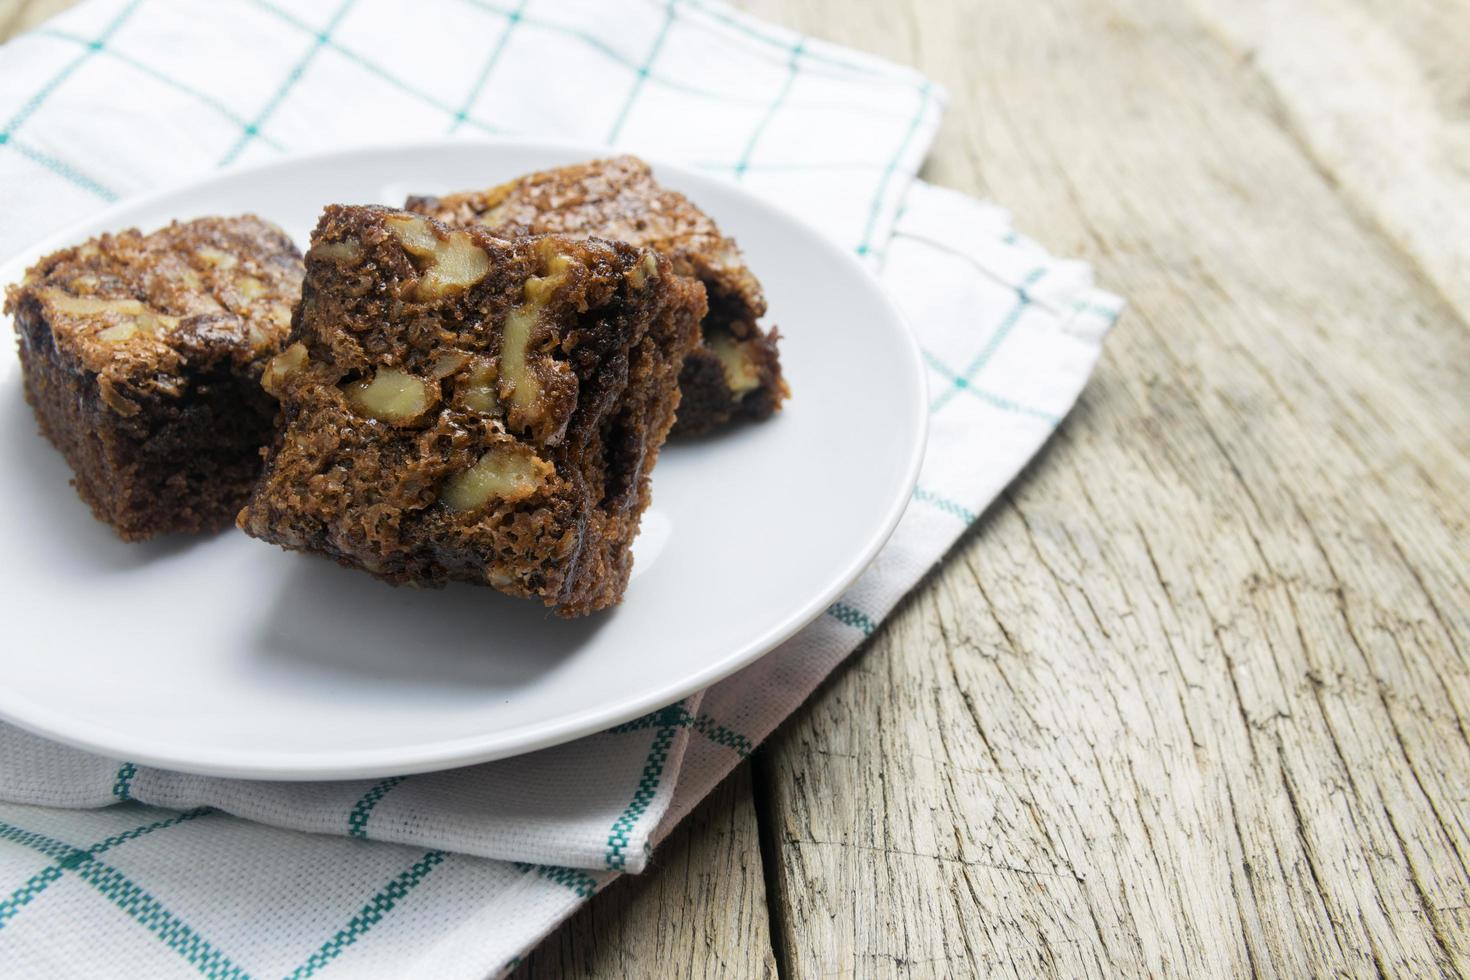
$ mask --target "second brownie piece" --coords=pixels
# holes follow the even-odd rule
[[[684,363],[680,382],[683,396],[674,433],[702,434],[740,418],[758,420],[770,417],[790,394],[777,356],[778,331],[762,329],[758,322],[767,312],[762,289],[733,240],[724,236],[712,219],[681,194],[659,185],[647,164],[634,156],[623,156],[537,172],[484,191],[471,191],[441,197],[410,197],[405,207],[452,224],[480,224],[503,236],[546,233],[600,237],[652,248],[668,256],[676,274],[700,280],[708,293],[709,311],[702,324],[702,339]]]
[[[6,295],[5,310],[14,315],[26,393],[42,429],[74,470],[74,486],[96,515],[127,541],[173,532],[214,531],[230,525],[261,470],[261,451],[271,438],[276,407],[259,386],[265,363],[284,346],[302,277],[300,254],[281,229],[252,216],[200,218],[143,235],[135,230],[105,235],[40,259]]]
[[[650,250],[599,241],[547,237],[501,240],[475,228],[451,229],[424,217],[383,208],[331,206],[313,234],[303,295],[289,346],[268,368],[263,381],[284,409],[284,430],[268,457],[265,475],[237,523],[250,534],[289,548],[318,552],[396,583],[475,582],[541,601],[566,617],[584,614],[619,602],[631,571],[631,545],[649,499],[649,475],[677,409],[679,366],[696,341],[706,306],[701,287],[671,273],[668,262]]]

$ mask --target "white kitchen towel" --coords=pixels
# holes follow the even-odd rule
[[[932,438],[914,501],[879,559],[826,615],[767,657],[697,696],[601,734],[528,756],[439,774],[314,784],[244,782],[183,775],[88,755],[0,725],[0,847],[0,975],[403,976],[482,977],[510,970],[529,947],[619,873],[643,870],[656,843],[855,649],[1043,444],[1084,386],[1121,301],[1093,288],[1086,264],[1056,259],[1014,232],[1001,209],[912,179],[940,121],[944,92],[914,72],[783,30],[706,1],[608,3],[339,0],[294,3],[92,0],[0,50],[0,254],[6,254],[123,194],[284,152],[433,135],[503,133],[585,140],[694,164],[744,182],[867,257],[917,332],[929,369]]]

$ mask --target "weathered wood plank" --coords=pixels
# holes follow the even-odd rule
[[[1470,119],[1464,51],[1470,35],[1470,4],[1460,0],[1311,0],[1284,4],[1257,0],[1196,0],[1211,24],[1253,64],[1277,95],[1283,121],[1340,186],[1346,197],[1408,252],[1463,316],[1470,315]]]
[[[644,875],[626,877],[612,884],[541,945],[515,974],[517,980],[611,977],[774,978],[776,973],[769,930],[755,813],[751,800],[750,766],[742,765],[712,793],[657,851],[654,867]]]
[[[78,0],[0,0],[0,42],[34,27],[49,18],[74,5]]]
[[[917,64],[949,85],[956,96],[932,175],[1006,202],[1024,229],[1061,251],[1083,254],[1133,303],[1092,386],[1047,453],[855,663],[774,742],[763,788],[776,821],[779,941],[794,976],[985,973],[1016,975],[1431,975],[1470,971],[1470,742],[1470,586],[1467,571],[1470,334],[1413,263],[1306,152],[1265,79],[1192,10],[1160,0],[958,3],[899,8],[814,1],[752,6],[803,29]]]

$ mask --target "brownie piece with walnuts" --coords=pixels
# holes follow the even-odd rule
[[[723,236],[714,222],[684,196],[658,185],[648,165],[635,157],[623,156],[534,173],[487,190],[432,197],[410,197],[405,207],[451,224],[482,224],[501,236],[548,233],[606,238],[660,251],[670,259],[676,274],[703,282],[708,295],[709,311],[702,324],[702,341],[685,361],[680,380],[683,397],[674,431],[678,434],[698,434],[721,426],[736,418],[763,419],[773,414],[789,394],[779,363],[776,330],[764,331],[757,323],[767,310],[760,283],[747,267],[734,241]]]
[[[104,235],[45,257],[28,270],[22,282],[7,288],[4,310],[14,318],[26,395],[46,436],[61,451],[74,472],[73,484],[84,501],[125,540],[143,539],[163,533],[209,531],[229,526],[261,469],[261,450],[272,438],[275,405],[259,386],[264,365],[283,347],[304,272],[300,254],[282,230],[253,216],[200,218],[143,235],[136,230]]]
[[[626,244],[548,236],[500,240],[481,228],[449,228],[423,216],[379,207],[333,205],[322,215],[306,257],[306,279],[289,346],[268,367],[262,383],[280,400],[285,426],[267,457],[266,472],[237,523],[249,534],[291,549],[320,553],[396,584],[478,583],[543,602],[565,617],[585,614],[620,601],[631,571],[631,545],[649,499],[649,475],[675,415],[678,365],[696,342],[706,302],[698,285],[672,274],[667,258]]]

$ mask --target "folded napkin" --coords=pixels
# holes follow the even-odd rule
[[[913,180],[943,111],[944,92],[916,73],[757,21],[707,0],[626,3],[449,0],[415,5],[412,31],[389,0],[314,0],[294,3],[91,0],[0,49],[0,255],[129,193],[280,153],[434,135],[500,133],[582,140],[692,164],[743,182],[866,257],[917,332],[929,370],[932,440],[914,499],[890,543],[858,582],[816,622],[765,658],[698,695],[595,736],[523,757],[437,774],[312,784],[233,781],[184,775],[93,756],[0,724],[0,968],[0,975],[418,976],[478,978],[510,971],[529,947],[620,873],[644,870],[657,843],[860,643],[1043,444],[1082,389],[1122,303],[1093,287],[1087,265],[1057,259],[1015,232],[1001,209]]]

